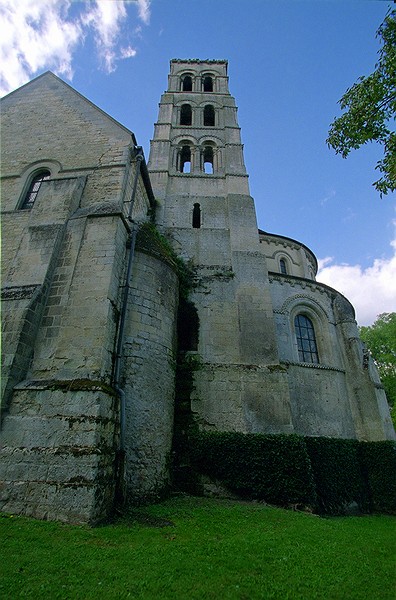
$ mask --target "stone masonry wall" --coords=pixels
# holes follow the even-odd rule
[[[138,250],[135,255],[125,341],[125,349],[123,369],[123,386],[126,396],[126,455],[125,462],[127,499],[152,497],[161,492],[169,483],[170,454],[172,442],[174,411],[174,401],[176,333],[178,298],[178,279],[173,267],[160,258]]]
[[[106,516],[112,507],[114,488],[114,465],[116,434],[116,414],[117,400],[114,395],[104,390],[99,383],[80,380],[61,387],[59,382],[24,383],[16,387],[10,409],[2,431],[2,445],[0,467],[0,510],[46,519],[77,523],[84,522],[95,523]]]
[[[52,74],[47,73],[2,100],[2,188],[3,300],[3,381],[7,405],[2,424],[0,472],[0,509],[45,518],[76,522],[97,522],[112,509],[115,489],[115,461],[119,440],[119,397],[110,386],[124,277],[128,225],[125,217],[129,210],[136,166],[134,158],[135,139],[131,133]],[[49,170],[52,178],[42,183],[32,209],[20,210],[21,200],[37,168]],[[150,204],[148,187],[140,176],[132,219],[146,220]]]

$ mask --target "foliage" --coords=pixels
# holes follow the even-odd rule
[[[175,270],[179,279],[179,293],[181,298],[186,299],[192,287],[194,274],[192,267],[176,254],[167,238],[160,233],[154,223],[147,222],[140,225],[137,235],[136,245],[138,249],[160,256],[164,260],[171,264]]]
[[[313,469],[318,501],[316,509],[319,513],[328,514],[339,514],[348,504],[355,502],[362,508],[365,503],[364,485],[361,472],[358,452],[359,444],[358,440],[320,437],[306,437],[305,440]]]
[[[395,409],[396,401],[396,313],[384,313],[379,315],[372,326],[360,327],[360,335],[372,355],[378,369],[380,377],[386,393],[388,402],[393,409],[392,413],[396,417]]]
[[[246,434],[235,432],[201,432],[191,437],[191,461],[193,466],[201,472],[220,480],[229,488],[243,496],[262,500],[279,505],[295,504],[314,505],[316,501],[312,472],[303,437],[295,435],[282,435]]]
[[[396,447],[394,442],[390,441],[379,441],[375,442],[367,442],[361,443],[359,448],[362,466],[366,481],[366,485],[368,489],[371,510],[384,513],[396,514]]]
[[[372,516],[357,518],[322,519],[311,515],[254,504],[186,497],[180,497],[134,511],[134,518],[95,529],[18,517],[2,516],[1,521],[1,562],[0,597],[5,598],[65,599],[130,598],[135,600],[214,599],[234,600],[347,598],[351,600],[393,600],[395,580],[394,559],[394,516]]]
[[[339,102],[342,110],[348,110],[344,114],[334,120],[330,128],[327,143],[345,159],[352,149],[356,149],[370,141],[376,142],[384,146],[384,158],[377,163],[376,169],[381,173],[381,177],[373,185],[381,195],[396,190],[396,134],[394,130],[394,122],[396,114],[396,9],[391,8],[377,33],[382,42],[375,71],[371,75],[361,77],[344,95]]]
[[[192,466],[197,472],[217,480],[242,497],[261,500],[280,506],[299,504],[307,506],[320,514],[343,514],[350,503],[356,503],[361,510],[368,511],[373,510],[396,514],[396,445],[393,441],[369,442],[347,439],[277,434],[278,435],[246,434],[235,432],[198,432],[191,434],[188,447]]]

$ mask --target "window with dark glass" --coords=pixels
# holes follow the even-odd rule
[[[204,126],[214,126],[215,124],[215,111],[213,106],[211,105],[206,105],[204,108]]]
[[[185,145],[181,148],[179,156],[179,168],[180,172],[185,173],[190,173],[191,171],[191,150],[190,146],[186,145]]]
[[[295,328],[299,358],[300,362],[313,363],[319,363],[319,360],[315,335],[314,328],[311,320],[304,315],[300,314],[295,317]]]
[[[31,181],[20,208],[23,209],[30,209],[34,205],[36,198],[41,186],[42,182],[49,179],[51,174],[48,170],[43,170],[38,173],[33,177]]]
[[[182,91],[192,91],[192,80],[191,76],[187,75],[185,76],[184,77],[182,83]]]
[[[213,81],[212,77],[208,76],[205,76],[203,79],[203,91],[206,92],[212,92],[213,90]]]
[[[200,205],[199,203],[195,203],[193,209],[192,224],[193,228],[200,228],[201,226],[201,210]]]
[[[279,264],[281,273],[286,275],[287,274],[287,270],[286,263],[285,259],[280,259]]]
[[[181,107],[180,118],[180,124],[182,125],[186,125],[188,126],[192,124],[192,110],[191,105],[187,104],[183,104]]]

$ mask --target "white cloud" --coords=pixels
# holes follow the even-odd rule
[[[89,3],[89,8],[86,13],[82,15],[81,19],[84,26],[93,28],[96,34],[95,38],[99,55],[103,61],[106,72],[111,72],[115,70],[115,62],[117,57],[115,43],[120,31],[120,25],[127,15],[125,3],[118,1],[100,0],[91,5]]]
[[[333,264],[333,259],[329,257],[319,260],[319,269],[317,280],[334,288],[347,297],[355,307],[357,320],[360,325],[369,325],[373,323],[378,315],[384,312],[396,312],[396,238],[391,245],[393,249],[393,256],[388,259],[375,259],[371,267],[364,269],[359,265]]]
[[[26,82],[30,75],[46,67],[53,69],[69,78],[72,76],[72,53],[82,34],[80,24],[76,21],[68,21],[64,18],[70,5],[69,1],[61,2],[54,0],[44,0],[40,3],[35,0],[2,0],[0,7],[0,28],[1,32],[0,51],[0,84],[3,94]]]
[[[123,48],[121,48],[120,53],[120,57],[124,59],[127,58],[134,57],[136,54],[136,49],[130,46]]]
[[[137,0],[139,18],[147,25],[149,24],[150,16],[150,0]]]
[[[128,17],[128,6],[136,6],[138,13],[138,18],[147,25],[150,18],[150,2],[146,0],[137,0],[131,3],[125,0],[94,0],[90,2],[73,3],[69,0],[0,0],[0,95],[5,94],[25,83],[35,74],[45,69],[49,69],[69,79],[73,77],[73,60],[75,52],[88,36],[94,35],[98,55],[105,70],[111,73],[116,67],[116,61],[135,56],[136,52],[124,37],[122,28]]]

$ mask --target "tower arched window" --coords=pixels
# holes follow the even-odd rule
[[[215,124],[215,111],[213,105],[206,105],[204,108],[204,126],[212,126],[212,128]]]
[[[191,171],[191,150],[190,146],[186,145],[183,145],[180,151],[179,156],[179,171],[182,173],[190,173]]]
[[[204,76],[203,79],[203,91],[206,92],[213,92],[213,78],[210,76]]]
[[[319,359],[315,334],[313,323],[306,315],[298,314],[295,318],[294,322],[299,358],[300,362],[319,364]]]
[[[279,265],[281,275],[282,274],[287,275],[287,269],[286,260],[282,258],[279,261]]]
[[[188,126],[192,124],[192,109],[190,104],[184,104],[181,106],[180,119],[180,124],[182,125],[186,125]]]
[[[199,203],[195,203],[193,208],[192,223],[193,228],[200,228],[201,226],[201,210],[200,205]]]
[[[32,208],[36,200],[39,191],[43,181],[50,179],[51,174],[49,170],[43,170],[35,173],[31,180],[28,188],[21,203],[20,208],[23,209],[28,209]]]
[[[204,147],[203,154],[203,169],[206,174],[213,174],[214,172],[214,156],[213,147],[208,145]]]
[[[182,80],[182,91],[188,91],[186,92],[192,91],[192,77],[189,75],[185,75]]]

